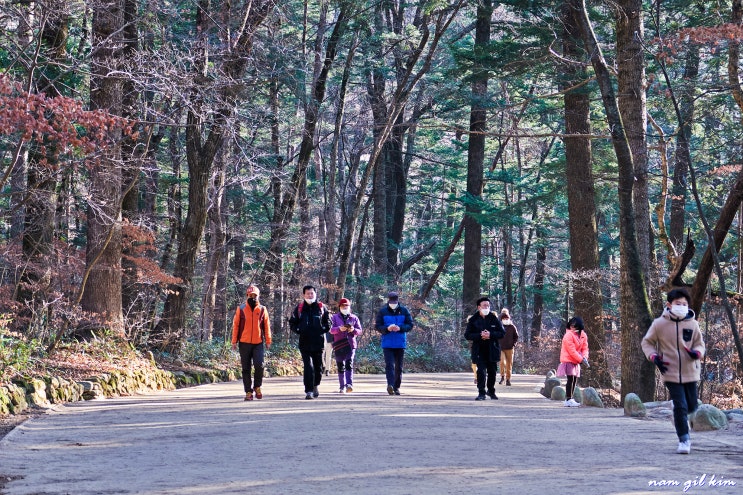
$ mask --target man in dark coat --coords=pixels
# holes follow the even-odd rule
[[[303,360],[304,372],[304,381],[305,399],[317,398],[319,394],[318,388],[322,377],[322,355],[325,342],[324,334],[330,331],[330,323],[329,312],[317,298],[316,289],[310,285],[303,287],[303,300],[294,309],[289,320],[290,330],[299,335],[299,349]]]
[[[497,365],[500,359],[500,347],[497,340],[505,336],[505,331],[497,315],[490,312],[490,299],[482,296],[477,302],[477,311],[469,318],[465,333],[465,339],[472,342],[472,360],[477,366],[477,380],[478,396],[475,400],[486,400],[486,395],[495,400],[499,399],[495,393],[495,388]]]

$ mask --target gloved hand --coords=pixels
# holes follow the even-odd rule
[[[685,347],[684,348],[687,353],[692,359],[696,360],[701,358],[701,354],[699,351],[695,350],[690,350],[689,348]]]
[[[588,368],[590,368],[590,365],[587,359],[588,358],[583,358],[582,363],[580,364],[582,364]]]
[[[651,356],[651,359],[662,374],[664,374],[668,369],[667,365],[671,363],[668,362],[663,360],[663,359],[662,355],[655,354]]]

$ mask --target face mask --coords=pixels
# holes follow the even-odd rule
[[[672,305],[670,309],[670,313],[674,316],[678,318],[683,318],[687,316],[689,309],[688,311],[688,306],[680,305]]]
[[[513,322],[509,319],[504,319],[503,321],[502,319],[502,324],[505,325],[509,325]]]
[[[482,316],[486,316],[490,313],[490,309],[488,308],[482,308],[479,310]]]
[[[307,304],[311,304],[315,303],[316,299],[317,298],[310,298],[312,299],[305,298],[304,300]]]
[[[350,308],[341,308],[340,311],[343,315],[347,315],[350,314]]]
[[[257,300],[256,302],[256,298],[252,297],[251,297],[247,299],[247,303],[252,307],[255,307]]]
[[[391,309],[393,310],[397,308],[398,307],[398,303],[392,303],[388,304],[390,308]]]

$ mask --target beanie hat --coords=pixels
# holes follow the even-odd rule
[[[507,308],[503,308],[501,311],[501,316],[505,316],[509,318],[510,318],[510,314],[508,309]]]
[[[350,305],[350,300],[346,298],[341,298],[339,302],[339,306],[348,305]]]

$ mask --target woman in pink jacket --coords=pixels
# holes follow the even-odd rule
[[[584,331],[584,323],[582,318],[575,316],[568,321],[566,331],[562,341],[560,357],[560,364],[558,368],[558,376],[567,376],[565,407],[580,407],[580,403],[573,399],[573,395],[578,377],[580,377],[580,368],[581,364],[588,366],[588,344],[587,337]]]

